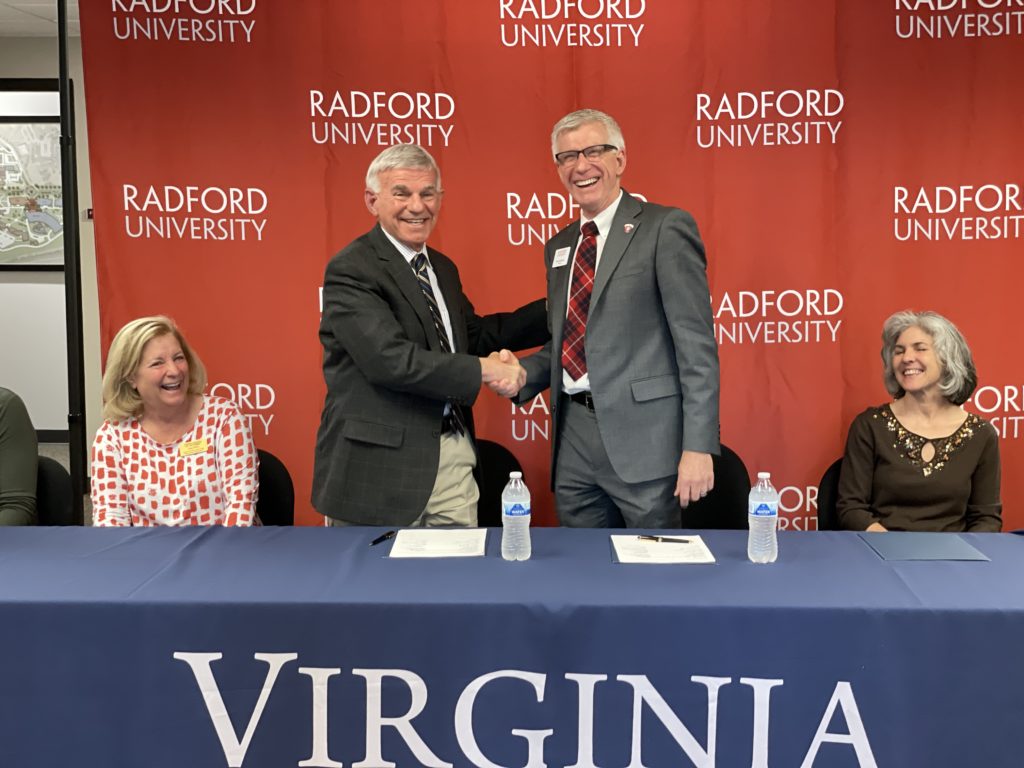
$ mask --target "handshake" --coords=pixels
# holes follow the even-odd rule
[[[500,352],[492,352],[487,358],[480,358],[481,364],[482,381],[493,391],[501,396],[510,398],[516,396],[526,381],[526,372],[513,353],[503,348]]]

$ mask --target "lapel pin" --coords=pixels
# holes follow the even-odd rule
[[[634,228],[634,225],[630,223],[626,223],[625,225],[624,223],[624,232],[627,234],[631,233]]]

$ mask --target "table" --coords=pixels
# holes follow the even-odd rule
[[[0,766],[180,767],[189,766],[543,766],[725,766],[1019,767],[1024,709],[1024,538],[1003,533],[965,536],[990,562],[885,562],[853,532],[781,533],[779,562],[756,566],[745,561],[745,532],[703,532],[718,562],[706,565],[626,565],[613,562],[607,530],[534,529],[532,561],[508,564],[499,558],[497,530],[489,533],[485,559],[390,560],[390,544],[366,546],[383,528],[214,529],[25,528],[0,530]]]

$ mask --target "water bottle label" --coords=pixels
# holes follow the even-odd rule
[[[525,507],[521,504],[517,502],[510,505],[508,504],[503,505],[504,514],[510,516],[523,516],[530,515],[530,507]]]
[[[777,516],[777,505],[771,505],[765,502],[761,502],[755,507],[752,503],[749,512],[750,514],[758,517]]]

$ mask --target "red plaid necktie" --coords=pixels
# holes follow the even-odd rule
[[[598,227],[592,222],[588,222],[582,226],[582,239],[577,252],[572,275],[571,288],[569,293],[567,314],[563,331],[562,352],[562,366],[574,380],[580,379],[587,371],[584,340],[595,273],[597,247]]]

